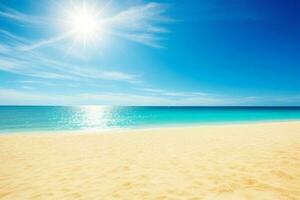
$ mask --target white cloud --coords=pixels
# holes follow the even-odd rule
[[[11,33],[10,32],[3,29],[0,29],[0,34],[4,35],[5,37],[11,39],[9,40],[14,40],[19,43],[22,42],[22,43],[26,43],[27,41],[23,38]]]
[[[0,44],[0,54],[3,53],[8,53],[10,51],[10,47],[6,45],[2,44]]]
[[[15,21],[20,22],[26,24],[45,24],[45,20],[47,19],[39,16],[34,16],[26,14],[23,13],[16,10],[2,5],[1,8],[0,13],[0,17],[2,17]]]
[[[136,31],[153,32],[167,32],[167,29],[163,28],[158,24],[165,23],[169,23],[174,21],[173,19],[163,16],[168,7],[166,4],[156,3],[150,3],[138,6],[134,6],[120,12],[116,16],[110,17],[103,22],[105,22],[117,29],[124,30]]]
[[[58,42],[65,39],[70,36],[71,33],[69,31],[68,33],[60,35],[55,37],[40,41],[32,43],[33,44],[21,46],[18,48],[22,51],[29,51],[42,47]]]
[[[151,94],[151,93],[164,96],[185,97],[207,97],[212,96],[216,97],[219,95],[209,94],[211,93],[199,92],[180,92],[172,90],[159,89],[155,88],[137,88],[137,90],[138,90],[149,93]]]
[[[93,79],[117,81],[126,81],[133,82],[137,77],[136,75],[130,74],[124,72],[111,70],[103,70],[101,66],[85,66],[84,68],[76,63],[64,60],[57,56],[53,57],[51,54],[45,53],[36,48],[55,42],[64,38],[54,38],[48,41],[44,41],[32,45],[26,40],[9,32],[0,29],[0,37],[3,36],[8,37],[14,41],[11,45],[10,43],[4,44],[0,44],[0,70],[12,73],[28,76],[50,79],[73,79],[77,80],[84,79]]]
[[[170,104],[169,100],[160,97],[150,96],[145,96],[132,94],[118,93],[107,93],[99,94],[89,93],[85,93],[74,95],[69,95],[45,94],[35,93],[32,91],[24,91],[12,89],[0,89],[0,105],[92,105],[96,104],[103,105],[149,105]]]
[[[139,76],[118,71],[114,71],[102,70],[99,68],[94,66],[86,67],[84,68],[75,64],[62,62],[57,60],[53,60],[45,57],[44,55],[38,56],[31,55],[27,55],[19,56],[15,58],[11,58],[4,56],[0,56],[0,70],[22,75],[35,77],[49,79],[56,79],[79,80],[87,79],[90,80],[100,80],[123,81],[127,81],[132,82]]]
[[[164,96],[152,94],[145,94],[123,93],[79,93],[75,95],[67,94],[44,94],[35,92],[32,88],[25,88],[22,90],[0,88],[0,105],[128,105],[145,106],[149,105],[166,106],[224,106],[247,105],[271,105],[275,106],[286,105],[300,105],[300,95],[285,97],[276,96],[278,97],[265,96],[263,97],[245,97],[215,96],[187,96],[178,98],[169,96]]]
[[[113,34],[123,38],[130,40],[146,45],[150,47],[157,48],[165,48],[160,43],[161,38],[159,38],[153,34],[145,33],[137,33],[139,34],[131,33],[132,34],[125,33],[119,34],[115,33]]]
[[[12,89],[1,89],[0,87],[0,104],[3,105],[16,105],[43,104],[42,102],[46,101],[47,102],[56,99],[49,96],[47,96],[20,91]]]
[[[138,6],[134,6],[125,10],[121,11],[117,14],[111,17],[109,17],[103,20],[103,24],[110,29],[110,33],[148,46],[156,48],[161,48],[164,46],[159,43],[163,39],[159,34],[171,32],[165,27],[164,27],[166,23],[170,23],[174,22],[174,20],[165,16],[165,12],[167,11],[168,5],[159,3],[149,3],[142,5]]]

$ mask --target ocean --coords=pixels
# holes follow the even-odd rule
[[[0,106],[0,134],[11,133],[17,133],[22,132],[27,133],[47,131],[58,131],[87,130],[104,131],[118,129],[130,129],[145,128],[166,127],[192,125],[221,124],[228,123],[244,123],[260,121],[277,121],[300,120],[300,107],[129,107],[107,106]]]

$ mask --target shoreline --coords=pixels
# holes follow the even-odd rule
[[[83,134],[83,135],[88,134],[113,134],[120,133],[141,132],[150,131],[174,129],[183,129],[209,127],[218,127],[235,126],[267,124],[274,124],[291,123],[295,123],[300,122],[300,119],[289,119],[287,120],[270,120],[252,121],[220,122],[216,122],[199,124],[195,123],[195,124],[166,125],[150,127],[127,128],[109,128],[102,130],[86,130],[88,129],[80,130],[54,130],[30,131],[4,132],[0,132],[0,137],[13,136],[21,136],[42,135],[74,135],[74,134],[78,135]]]

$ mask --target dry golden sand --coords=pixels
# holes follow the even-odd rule
[[[103,200],[124,199],[133,200],[154,199],[161,200],[165,199],[212,200],[218,199],[222,200],[235,199],[239,200],[250,199],[276,200],[281,199],[300,199],[300,122],[288,122],[284,123],[272,123],[218,126],[211,126],[191,128],[177,128],[107,134],[85,134],[30,135],[0,136],[0,199],[79,199],[86,200],[95,199]]]

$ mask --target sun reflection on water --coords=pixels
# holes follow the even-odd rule
[[[107,128],[107,122],[108,118],[107,117],[109,111],[109,107],[101,106],[81,106],[80,109],[83,115],[83,123],[85,127],[85,129],[92,130],[103,129]]]

